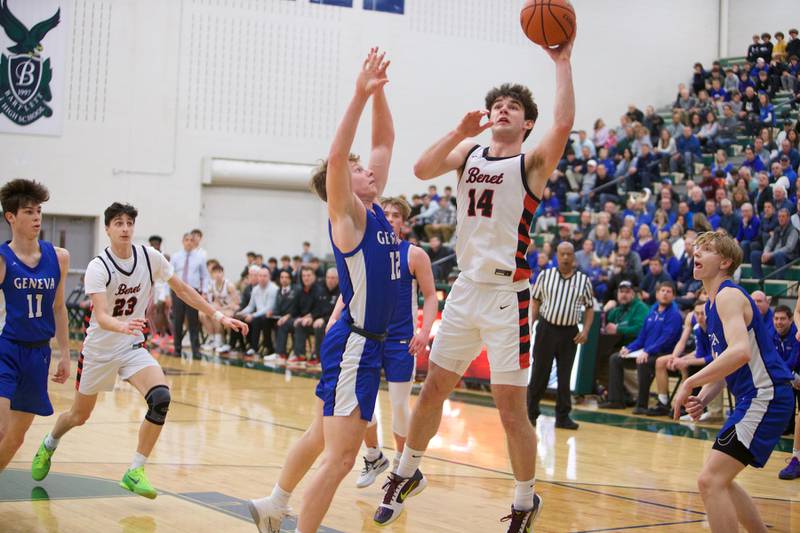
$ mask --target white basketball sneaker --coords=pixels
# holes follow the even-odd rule
[[[378,476],[388,468],[390,464],[389,460],[381,453],[379,457],[373,461],[370,461],[364,456],[364,466],[358,479],[356,485],[357,488],[365,488],[373,484]]]
[[[247,504],[252,518],[260,533],[280,533],[283,519],[290,513],[290,507],[282,508],[279,507],[268,497],[257,500],[249,500]]]

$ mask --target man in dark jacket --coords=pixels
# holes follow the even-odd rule
[[[281,270],[279,278],[279,291],[276,299],[274,316],[278,317],[276,335],[276,353],[282,362],[287,358],[287,345],[288,335],[293,332],[293,319],[292,315],[295,305],[295,301],[297,297],[297,292],[292,285],[292,277],[289,270]]]
[[[340,294],[338,271],[334,268],[329,268],[326,273],[324,282],[320,287],[319,295],[314,310],[312,314],[314,319],[313,326],[315,341],[314,353],[316,361],[320,361],[320,348],[325,335],[326,327]]]
[[[639,393],[634,414],[647,414],[650,387],[655,374],[655,362],[658,356],[670,353],[681,336],[682,320],[680,312],[675,302],[675,290],[673,282],[663,282],[658,288],[656,297],[657,303],[652,306],[642,329],[635,340],[611,356],[609,363],[609,389],[608,402],[599,405],[604,408],[624,409],[624,367],[636,365],[639,384]]]
[[[314,334],[314,313],[318,301],[322,295],[322,289],[316,282],[316,276],[312,267],[306,265],[301,267],[301,286],[297,293],[291,313],[292,318],[286,323],[291,322],[294,335],[293,355],[289,358],[288,363],[293,364],[304,365],[306,361],[306,341],[309,336]]]

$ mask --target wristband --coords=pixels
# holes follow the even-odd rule
[[[222,322],[220,321],[224,318],[224,314],[220,311],[218,310],[214,313],[213,318],[214,320],[218,322]]]

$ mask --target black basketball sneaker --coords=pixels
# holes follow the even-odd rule
[[[507,533],[532,533],[532,524],[540,512],[543,506],[543,500],[538,494],[534,494],[534,504],[532,509],[527,511],[518,511],[513,508],[511,514],[501,519],[501,522],[510,521],[509,527]]]

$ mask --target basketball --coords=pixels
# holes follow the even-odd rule
[[[573,37],[576,29],[576,18],[574,9],[568,0],[526,0],[525,4],[521,11],[520,20],[523,31],[529,39],[535,43],[543,46],[554,47],[567,42]]]

